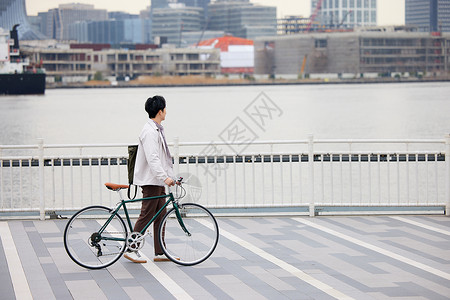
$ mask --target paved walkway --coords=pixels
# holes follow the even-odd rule
[[[0,221],[0,299],[159,299],[396,299],[450,299],[450,218],[443,216],[353,216],[349,217],[284,217],[220,218],[221,236],[217,250],[209,260],[195,267],[183,267],[169,262],[140,264],[134,264],[122,258],[115,264],[107,269],[92,271],[81,268],[70,260],[63,247],[62,233],[67,220],[28,221]],[[152,240],[148,239],[143,251],[147,257],[152,258]]]

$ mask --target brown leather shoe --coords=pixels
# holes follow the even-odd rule
[[[162,254],[160,255],[155,255],[153,261],[156,262],[162,262],[169,261],[171,260],[164,255]]]
[[[164,254],[158,254],[160,255],[155,255],[155,256],[153,260],[155,262],[161,262],[170,261],[169,257],[168,259]],[[177,257],[174,259],[179,260],[181,259]]]

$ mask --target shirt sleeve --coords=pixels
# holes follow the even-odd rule
[[[159,180],[163,181],[169,177],[163,168],[159,154],[160,141],[158,131],[151,132],[153,131],[148,131],[141,136],[141,142],[143,146],[143,150],[147,161],[151,169],[154,174]]]

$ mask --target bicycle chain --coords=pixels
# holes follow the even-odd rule
[[[125,234],[125,232],[121,232],[120,232],[109,231],[105,233],[109,234]],[[121,252],[116,252],[118,253],[113,253],[103,254],[100,256],[107,256],[116,255],[120,253]],[[102,243],[104,247],[104,245],[106,244]]]

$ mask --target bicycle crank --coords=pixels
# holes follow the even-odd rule
[[[131,251],[137,251],[141,249],[144,246],[145,240],[144,236],[141,233],[137,232],[130,232],[132,233],[128,234],[126,242],[127,244],[128,249]]]

